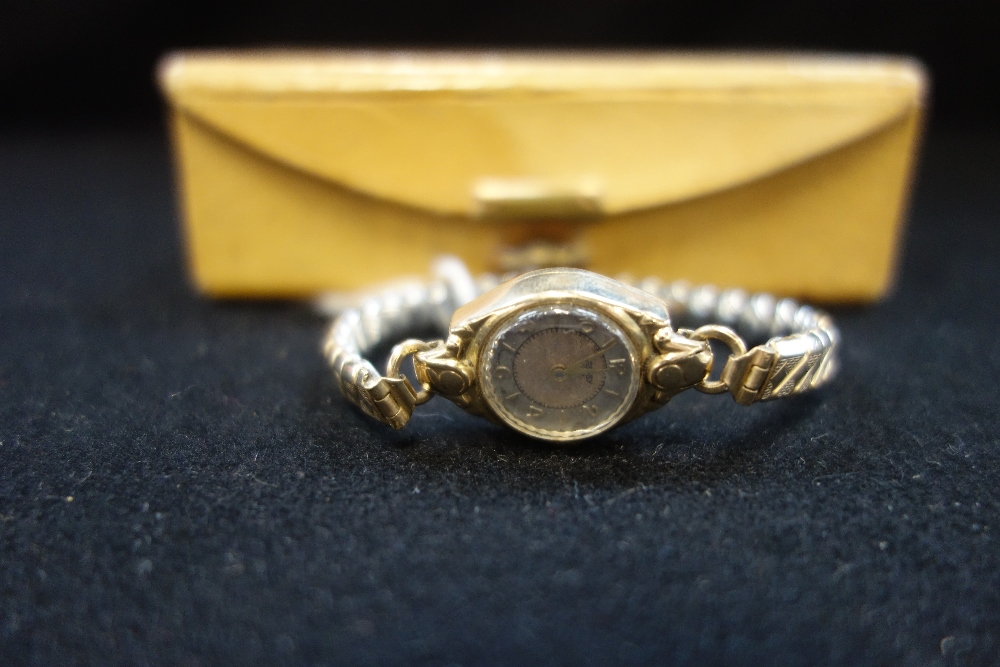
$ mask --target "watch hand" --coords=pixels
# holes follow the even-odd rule
[[[565,366],[565,370],[568,371],[580,367],[583,363],[596,358],[605,354],[606,351],[613,347],[617,341],[614,338],[607,343],[596,351],[596,352]]]

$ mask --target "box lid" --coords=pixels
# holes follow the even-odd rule
[[[809,55],[529,53],[356,52],[182,53],[166,57],[161,66],[160,82],[172,105],[225,135],[281,163],[372,196],[442,214],[473,215],[477,207],[473,191],[483,179],[531,179],[560,186],[598,191],[604,213],[617,213],[678,202],[746,183],[842,146],[881,129],[922,104],[926,79],[920,65],[908,59]]]

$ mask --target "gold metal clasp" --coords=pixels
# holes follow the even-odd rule
[[[731,373],[726,370],[731,367],[735,358],[740,358],[748,352],[745,343],[733,330],[728,327],[710,324],[701,327],[693,331],[683,331],[687,336],[694,340],[706,342],[710,340],[715,340],[725,344],[729,349],[731,355],[727,358],[722,371],[722,377],[718,380],[712,380],[706,379],[694,387],[699,391],[709,394],[716,394],[723,393],[729,389],[728,379]]]
[[[603,216],[604,189],[601,180],[594,178],[581,178],[574,180],[557,180],[537,178],[505,178],[489,177],[475,181],[473,188],[475,218],[486,221],[503,223],[500,233],[502,241],[495,253],[495,269],[504,272],[518,272],[554,266],[586,267],[589,263],[590,254],[580,235],[583,225]]]
[[[561,241],[539,239],[526,241],[517,245],[504,245],[497,251],[496,266],[503,273],[514,272],[518,273],[547,267],[568,267],[583,268],[589,264],[590,254],[586,246],[578,239],[569,239]]]
[[[397,383],[412,395],[413,405],[419,405],[425,403],[433,396],[433,392],[427,387],[423,386],[419,390],[415,389],[403,373],[401,367],[404,360],[410,356],[430,349],[437,343],[429,343],[414,339],[408,339],[398,344],[392,349],[387,365],[386,380]]]
[[[474,210],[477,218],[487,220],[500,220],[504,221],[569,219],[582,220],[600,217],[603,212],[603,188],[599,180],[594,178],[582,178],[575,181],[561,181],[536,178],[509,178],[487,177],[475,182],[473,188]]]

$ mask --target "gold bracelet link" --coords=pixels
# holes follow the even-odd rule
[[[385,377],[381,375],[364,356],[376,348],[398,339],[415,329],[446,326],[451,314],[458,306],[481,293],[483,283],[474,281],[459,261],[444,257],[435,266],[435,279],[429,282],[410,281],[396,284],[366,298],[355,306],[342,310],[329,329],[322,351],[333,369],[335,379],[343,394],[368,415],[397,429],[402,428],[409,420],[415,407],[429,400],[433,396],[426,385],[415,389],[409,379],[401,373],[401,364],[408,356],[429,350],[433,344],[415,340],[407,340],[393,348]]]
[[[705,325],[694,331],[680,331],[685,335],[694,340],[703,341],[716,340],[725,344],[729,349],[731,353],[727,359],[719,380],[704,380],[693,387],[702,393],[713,394],[725,393],[729,389],[729,385],[726,370],[730,368],[734,359],[745,355],[747,351],[744,341],[730,328],[719,325]]]
[[[428,385],[421,383],[421,390],[414,390],[409,380],[402,374],[401,367],[406,358],[414,354],[432,349],[436,345],[415,339],[409,339],[393,347],[387,366],[386,378],[403,380],[413,394],[414,404],[419,406],[431,399],[434,393]]]

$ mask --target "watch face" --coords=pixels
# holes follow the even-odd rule
[[[550,440],[574,440],[591,436],[610,428],[625,415],[635,399],[639,384],[637,355],[633,344],[620,326],[600,313],[579,306],[547,305],[521,312],[500,325],[488,340],[481,356],[479,373],[485,398],[498,416],[512,427],[528,435]]]

